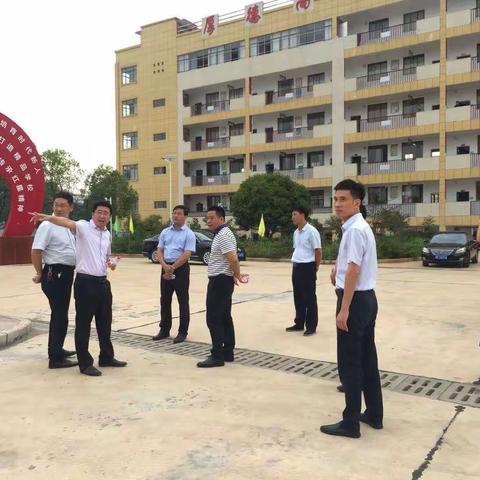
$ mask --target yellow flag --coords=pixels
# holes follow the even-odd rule
[[[262,213],[258,228],[258,234],[260,237],[264,237],[265,235],[265,224],[264,222],[263,213]]]
[[[130,214],[129,225],[129,230],[132,235],[134,232],[134,228],[132,216]]]

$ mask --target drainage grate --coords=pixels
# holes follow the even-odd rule
[[[480,406],[480,387],[476,387],[470,384],[452,383],[444,393],[440,396],[440,400],[456,403],[461,403],[462,405],[466,405],[479,408]]]
[[[480,388],[470,384],[452,382],[448,380],[444,380],[404,374],[393,372],[381,371],[380,376],[382,387],[391,391],[480,408]],[[235,363],[250,367],[262,368],[307,376],[314,378],[339,382],[337,364],[330,362],[320,361],[245,349],[235,349]],[[113,341],[132,347],[161,352],[199,358],[203,358],[210,353],[210,345],[203,343],[189,341],[174,345],[171,340],[152,341],[150,336],[143,335],[127,332],[112,332],[111,336]],[[96,337],[96,333],[93,329],[91,337]]]

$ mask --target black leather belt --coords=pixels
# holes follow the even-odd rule
[[[103,283],[106,281],[107,277],[105,276],[97,276],[81,273],[77,273],[76,276],[77,279],[85,279],[100,282],[98,283]]]

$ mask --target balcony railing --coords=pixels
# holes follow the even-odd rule
[[[220,100],[208,104],[204,104],[198,103],[194,104],[191,108],[191,116],[201,115],[209,113],[221,112],[230,110],[230,100]]]
[[[475,8],[471,9],[471,16],[470,18],[472,23],[475,22],[480,21],[480,7]]]
[[[387,85],[407,82],[416,80],[416,67],[407,68],[388,72],[386,72],[371,74],[365,76],[357,77],[356,82],[357,90]]]
[[[471,152],[470,155],[470,164],[471,168],[480,167],[480,153],[475,153]]]
[[[400,114],[390,116],[376,117],[364,119],[359,120],[357,124],[357,132],[365,132],[386,129],[409,127],[416,125],[416,114]]]
[[[271,132],[266,131],[266,143],[279,142],[277,141],[295,140],[301,138],[313,138],[313,129],[308,129],[308,127],[297,127],[290,131],[284,132],[273,131]]]
[[[470,114],[470,118],[473,119],[479,119],[480,117],[480,105],[471,105]]]
[[[191,185],[194,186],[213,185],[230,184],[230,174],[224,174],[223,175],[203,176],[191,176]]]
[[[480,215],[480,201],[473,201],[471,202],[470,203],[470,215]]]
[[[288,101],[297,98],[305,97],[309,97],[313,96],[313,84],[308,86],[298,87],[294,87],[282,90],[276,91],[269,91],[265,92],[265,105],[280,103]]]
[[[328,214],[332,214],[332,207],[318,206],[314,204],[311,204],[310,207],[310,211],[311,213]]]
[[[471,71],[476,71],[480,70],[480,61],[479,57],[472,57],[471,60]]]
[[[280,174],[281,175],[290,177],[293,180],[297,180],[308,179],[313,178],[313,168],[296,168],[298,169],[290,170],[277,170],[276,172]]]
[[[357,34],[357,45],[359,46],[367,44],[372,43],[387,41],[403,37],[407,35],[412,35],[416,34],[416,22],[410,22],[412,23],[407,23],[383,28]]]
[[[206,210],[197,211],[194,209],[190,210],[189,208],[189,216],[192,217],[206,217],[207,213],[207,210],[205,209]],[[225,207],[223,207],[227,216],[229,216],[231,215],[231,211],[224,206]]]
[[[360,175],[368,175],[381,174],[398,173],[411,172],[415,171],[416,159],[407,159],[405,160],[395,160],[386,162],[378,163],[364,163],[360,164]]]
[[[198,151],[211,149],[218,148],[227,148],[230,144],[230,137],[224,137],[210,141],[202,140],[197,140],[191,141],[191,151]]]
[[[416,206],[415,202],[410,204],[372,204],[366,205],[367,213],[368,216],[373,216],[377,215],[380,211],[385,210],[392,210],[399,211],[403,215],[407,217],[412,217],[416,216]]]

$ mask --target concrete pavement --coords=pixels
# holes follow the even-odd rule
[[[344,403],[333,382],[234,364],[210,372],[194,368],[196,359],[116,344],[117,357],[130,361],[127,369],[106,369],[98,380],[81,376],[76,369],[57,371],[47,369],[45,328],[26,341],[0,351],[0,371],[2,398],[0,425],[0,479],[43,479],[53,475],[71,479],[117,478],[150,480],[233,479],[404,479],[461,480],[479,477],[477,432],[480,426],[480,410],[384,390],[385,428],[379,432],[363,426],[361,440],[332,438],[318,433],[319,424],[338,421]],[[468,269],[424,269],[417,263],[383,265],[379,272],[378,293],[380,307],[377,336],[381,369],[467,382],[479,377],[478,314],[479,266]],[[335,362],[334,292],[328,282],[328,265],[320,268],[317,291],[320,315],[318,334],[309,338],[283,331],[292,322],[293,312],[289,264],[248,262],[241,267],[252,276],[250,283],[235,290],[233,313],[239,347]],[[111,276],[115,308],[114,329],[151,335],[157,332],[159,267],[141,259],[125,259]],[[48,305],[38,286],[31,283],[31,266],[0,267],[0,298],[3,315],[33,321],[48,320]],[[204,313],[206,267],[192,264],[191,308],[192,316],[189,340],[209,342]],[[92,355],[98,355],[98,345],[92,340]],[[65,348],[74,346],[70,334]]]

